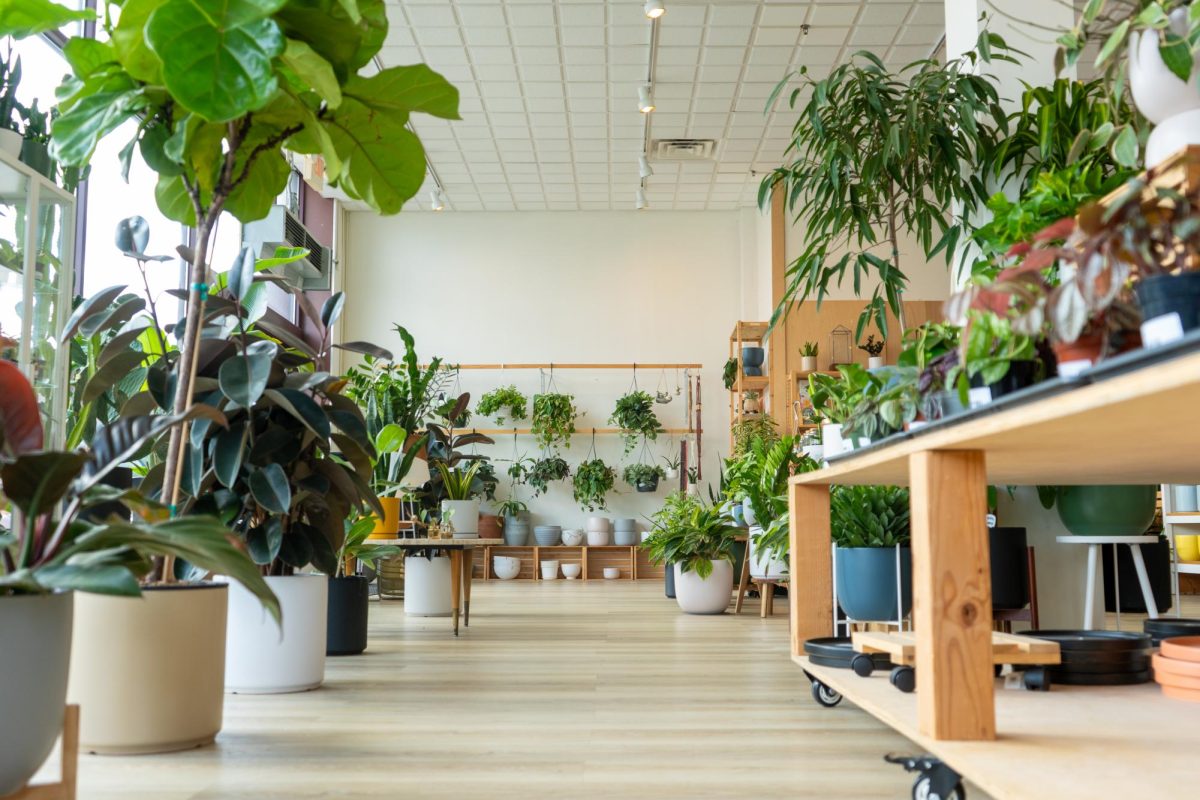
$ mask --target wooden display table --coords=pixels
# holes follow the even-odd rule
[[[1139,797],[1180,785],[1180,772],[1159,765],[1191,762],[1200,745],[1195,706],[1160,698],[1153,687],[1057,689],[1049,694],[1008,692],[998,725],[991,648],[992,619],[986,493],[988,484],[1115,484],[1194,483],[1200,434],[1194,415],[1200,399],[1200,355],[1194,348],[1153,363],[1022,404],[1001,404],[961,420],[920,429],[895,441],[841,458],[827,468],[793,477],[790,488],[792,656],[804,666],[803,641],[833,633],[829,490],[832,484],[898,484],[911,486],[915,656],[919,664],[916,698],[900,695],[884,682],[842,675],[835,669],[806,667],[851,700],[947,760],[950,766],[998,796],[1061,797],[1087,795],[1122,796],[1118,784]],[[1010,739],[1023,736],[1028,749],[1049,754],[1033,763]],[[1136,748],[1098,747],[1107,738],[1099,726]],[[1009,745],[941,743],[994,740],[998,729]],[[1127,778],[1115,784],[1104,778],[1116,764]],[[1000,780],[1020,780],[1020,789]],[[1148,763],[1136,757],[1154,752]]]
[[[396,546],[406,551],[420,549],[436,548],[446,550],[451,562],[451,599],[453,634],[459,636],[459,617],[461,608],[464,627],[469,627],[469,618],[474,551],[475,547],[485,547],[502,543],[503,539],[437,539],[421,538],[373,539],[371,544]]]

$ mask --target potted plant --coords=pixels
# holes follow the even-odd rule
[[[1045,509],[1057,508],[1058,514],[1065,527],[1074,535],[1089,536],[1103,535],[1134,536],[1143,534],[1155,520],[1158,487],[1153,485],[1106,485],[1102,486],[1038,486],[1039,500]]]
[[[542,448],[548,450],[560,446],[570,448],[570,438],[575,432],[575,420],[579,415],[574,404],[574,398],[570,395],[559,393],[542,393],[534,396],[531,431]]]
[[[911,609],[911,551],[909,547],[909,498],[907,489],[887,486],[835,486],[831,494],[831,535],[835,546],[837,601],[848,618],[857,621],[885,621],[902,619]]]
[[[958,362],[948,371],[947,386],[957,387],[961,403],[968,404],[969,387],[985,387],[989,390],[987,402],[1031,385],[1045,378],[1045,367],[1038,354],[1034,337],[1016,331],[1009,319],[988,311],[970,311],[966,317],[958,353]]]
[[[762,409],[760,398],[760,393],[756,391],[746,391],[742,398],[742,413],[745,415],[755,415],[761,413]]]
[[[738,358],[732,357],[725,362],[722,373],[722,379],[724,387],[728,390],[732,390],[736,383],[738,364]]]
[[[23,110],[24,132],[20,155],[20,160],[45,177],[53,181],[57,176],[57,164],[50,155],[48,147],[50,140],[50,113],[39,110],[37,101],[35,99],[31,106]]]
[[[817,342],[806,341],[801,348],[800,353],[801,362],[800,369],[802,373],[808,373],[816,371],[818,368],[817,360],[819,352]]]
[[[505,521],[504,530],[504,541],[507,546],[524,546],[527,542],[530,531],[528,504],[512,497],[502,503],[499,510]]]
[[[136,460],[172,426],[199,419],[220,426],[223,416],[198,406],[182,415],[124,416],[101,428],[88,449],[64,452],[45,450],[41,413],[30,383],[11,362],[0,360],[0,485],[10,517],[0,541],[0,637],[4,645],[5,686],[0,691],[0,791],[6,795],[20,789],[43,762],[60,732],[65,702],[80,702],[93,717],[81,729],[82,748],[91,750],[97,726],[116,724],[138,744],[172,750],[174,734],[193,739],[185,747],[213,740],[221,725],[222,675],[219,654],[224,624],[225,584],[176,584],[176,591],[146,591],[140,581],[150,572],[155,558],[170,555],[185,559],[201,571],[217,571],[245,584],[276,621],[280,605],[248,559],[229,542],[224,523],[210,515],[168,519],[167,510],[137,487],[121,490],[106,485],[115,469]],[[145,627],[147,615],[161,614],[165,601],[178,614],[172,624],[192,625],[173,638],[160,627]],[[120,630],[101,644],[116,670],[86,660],[86,650],[97,645],[95,635]],[[136,720],[107,717],[115,703],[127,711],[136,702],[148,704]],[[133,627],[116,628],[116,617],[137,617]],[[150,654],[162,644],[176,649],[157,658]],[[86,689],[93,682],[104,685],[94,697]],[[97,605],[80,603],[84,598],[98,598]]]
[[[22,72],[20,57],[13,59],[10,44],[5,56],[0,58],[0,150],[15,158],[19,157],[23,141],[23,136],[20,129],[20,116],[24,106],[17,100],[16,92],[21,80]]]
[[[736,423],[731,430],[733,441],[732,457],[736,458],[748,451],[754,442],[761,439],[769,442],[773,442],[779,439],[778,425],[772,417],[761,415],[741,420]]]
[[[647,392],[635,390],[620,397],[608,422],[621,429],[625,454],[630,453],[636,445],[639,435],[644,440],[655,440],[663,428],[654,411],[654,397]]]
[[[862,350],[868,354],[868,368],[874,369],[883,366],[883,362],[882,353],[886,343],[882,340],[876,341],[874,335],[870,334],[866,341],[859,344],[858,349]]]
[[[720,511],[687,494],[673,493],[666,500],[663,507],[651,517],[652,531],[642,544],[654,564],[671,565],[677,604],[686,614],[722,614],[731,600],[733,581],[734,538],[738,529],[728,524]]]
[[[617,472],[598,458],[594,457],[581,463],[575,470],[573,478],[573,497],[581,508],[590,511],[607,508],[605,496],[613,489]]]
[[[547,455],[534,461],[527,473],[525,480],[528,485],[533,488],[535,497],[545,493],[551,481],[565,480],[570,474],[569,466],[563,458],[555,455]]]
[[[664,475],[665,479],[674,480],[678,478],[681,465],[681,459],[677,452],[671,455],[662,457],[665,465]]]
[[[478,527],[480,502],[478,498],[478,474],[481,461],[472,461],[462,466],[452,468],[442,461],[436,463],[445,497],[440,505],[443,522],[451,521],[455,528],[454,538],[478,538]]]
[[[750,474],[743,477],[738,488],[744,498],[749,529],[747,556],[750,560],[750,572],[753,577],[777,578],[787,574],[790,548],[787,488],[789,478],[794,474],[819,468],[816,462],[796,452],[796,439],[786,436],[772,444],[757,441],[747,455],[751,465]]]
[[[476,408],[476,412],[483,416],[492,417],[498,426],[504,426],[507,421],[514,422],[526,419],[528,399],[524,394],[518,391],[514,385],[509,385],[489,391],[482,395]]]
[[[647,493],[657,491],[660,479],[664,479],[666,475],[662,468],[655,465],[643,464],[631,464],[624,468],[622,478],[628,484],[635,487],[638,492]]]
[[[367,649],[368,639],[369,579],[356,571],[359,563],[374,569],[381,559],[393,557],[402,552],[397,546],[370,544],[368,540],[374,526],[374,520],[368,516],[346,524],[346,535],[336,553],[336,569],[329,577],[326,640],[326,654],[334,656],[361,654]]]

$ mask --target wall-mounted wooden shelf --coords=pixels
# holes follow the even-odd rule
[[[700,370],[704,366],[699,363],[683,363],[635,362],[616,363],[534,362],[532,363],[490,363],[456,364],[444,363],[444,368],[452,370],[602,370],[650,370],[673,369]],[[426,363],[423,368],[428,367]]]
[[[528,428],[487,428],[463,427],[454,429],[459,432],[470,432],[491,436],[514,435],[532,435],[532,430]],[[602,435],[612,435],[624,433],[623,429],[617,428],[583,428],[575,431],[573,435],[579,436]],[[696,433],[693,429],[677,427],[675,428],[665,428],[659,431],[660,434],[681,435]]]
[[[529,545],[520,546],[494,545],[485,548],[485,558],[475,565],[475,575],[484,580],[493,580],[492,569],[492,556],[506,556],[519,558],[521,562],[521,570],[516,580],[542,581],[540,564],[544,560],[557,560],[561,563],[575,563],[583,566],[579,581],[604,580],[603,570],[606,566],[620,569],[620,580],[636,580],[663,579],[664,567],[650,562],[644,549],[637,545],[576,546],[556,545],[551,546]]]

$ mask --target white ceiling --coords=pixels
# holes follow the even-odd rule
[[[645,81],[650,51],[650,25],[636,0],[389,0],[390,33],[380,56],[385,67],[424,61],[460,89],[462,121],[446,122],[416,114],[413,123],[445,188],[449,210],[555,210],[632,209],[638,181],[637,160],[643,146],[643,118],[637,107],[637,87]],[[666,0],[667,13],[661,18],[652,131],[653,138],[693,137],[718,139],[715,159],[696,163],[653,162],[655,174],[645,182],[651,209],[731,209],[755,204],[758,179],[752,176],[779,164],[794,117],[790,112],[764,114],[765,100],[783,74],[804,64],[819,73],[859,49],[871,49],[896,66],[928,55],[943,34],[943,0],[855,0],[690,2]],[[428,210],[430,181],[406,208]]]

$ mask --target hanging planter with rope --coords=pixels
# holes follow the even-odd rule
[[[543,392],[534,396],[531,431],[544,451],[560,446],[570,448],[570,437],[576,432],[575,419],[580,415],[574,404],[573,396],[559,392],[554,382],[553,367],[551,367],[548,382],[544,382]]]
[[[639,493],[648,493],[657,491],[660,480],[666,477],[664,470],[660,467],[652,463],[653,457],[649,450],[647,439],[643,438],[643,444],[638,463],[628,465],[624,469],[622,475],[624,481],[635,488]]]
[[[664,429],[654,411],[655,397],[644,391],[638,389],[635,364],[633,379],[629,391],[617,401],[616,406],[609,420],[610,424],[622,429],[622,436],[624,440],[624,451],[627,456],[635,447],[639,436],[653,441]]]
[[[595,446],[595,429],[593,429],[591,445],[587,459],[574,470],[573,489],[574,498],[581,508],[589,511],[606,510],[606,495],[613,490],[616,478],[616,471],[597,456]]]

